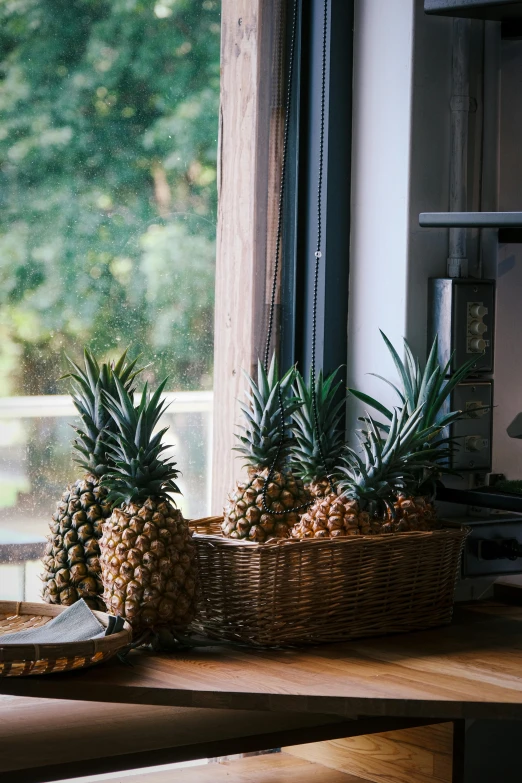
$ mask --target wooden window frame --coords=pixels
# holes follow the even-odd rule
[[[221,83],[218,152],[218,209],[215,318],[212,513],[221,514],[225,497],[241,474],[241,464],[233,452],[238,414],[237,400],[244,395],[243,370],[253,373],[264,346],[274,257],[284,120],[285,44],[281,31],[289,36],[285,20],[292,12],[293,0],[222,0]],[[285,203],[282,263],[277,295],[278,350],[283,368],[296,362],[307,373],[311,348],[311,296],[313,286],[316,233],[318,150],[323,0],[298,0],[298,19]],[[319,282],[317,346],[318,365],[327,372],[346,362],[347,334],[348,272],[350,232],[351,93],[353,22],[353,0],[328,0],[329,6],[323,193],[323,261]]]

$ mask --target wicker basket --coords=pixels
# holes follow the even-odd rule
[[[264,646],[279,646],[341,641],[361,637],[409,631],[445,624],[451,622],[454,591],[464,542],[469,530],[465,528],[445,528],[435,531],[330,539],[282,540],[259,544],[226,539],[220,535],[221,517],[212,517],[191,522],[197,549],[202,587],[200,605],[195,629],[213,638]]]
[[[126,623],[123,630],[105,637],[81,642],[58,644],[25,644],[1,646],[1,638],[3,634],[12,633],[44,625],[68,607],[41,603],[29,603],[9,601],[0,601],[0,677],[55,673],[92,666],[110,658],[127,646],[131,640],[130,626]],[[96,618],[106,627],[108,623],[108,616],[104,613],[95,611]]]

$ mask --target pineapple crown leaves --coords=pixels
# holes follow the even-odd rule
[[[314,423],[314,404],[311,374],[307,385],[300,373],[296,371],[294,391],[302,405],[292,413],[292,431],[295,439],[292,444],[291,461],[293,471],[307,484],[324,477],[325,468],[329,476],[335,469],[344,447],[344,441],[341,423],[345,402],[344,395],[338,400],[338,394],[342,381],[335,382],[340,367],[325,379],[321,371],[318,375],[315,386],[315,400],[317,415],[317,428]]]
[[[61,378],[72,378],[72,399],[81,419],[81,426],[74,427],[77,437],[72,443],[78,454],[75,461],[91,473],[100,476],[104,474],[110,461],[103,438],[106,431],[115,428],[112,418],[103,405],[102,396],[103,391],[116,394],[116,377],[132,395],[134,391],[133,384],[134,380],[144,368],[135,370],[139,357],[128,363],[126,350],[116,362],[99,364],[92,353],[86,348],[84,352],[84,370],[68,357],[66,357],[74,370]]]
[[[345,496],[358,501],[362,508],[367,508],[373,513],[380,512],[386,506],[393,515],[393,500],[399,492],[414,493],[419,481],[419,475],[422,471],[431,469],[444,457],[445,449],[441,449],[435,441],[442,428],[440,424],[435,423],[422,429],[421,424],[425,415],[423,406],[419,406],[410,414],[405,406],[401,409],[394,409],[388,431],[383,438],[381,426],[368,414],[364,419],[368,428],[359,435],[363,455],[358,455],[354,449],[346,447],[338,470],[341,475],[338,485],[339,491]]]
[[[401,384],[400,388],[382,376],[372,373],[376,377],[383,381],[393,388],[399,398],[401,406],[405,407],[410,414],[421,406],[423,407],[423,415],[419,422],[419,428],[423,429],[437,423],[443,429],[462,416],[462,411],[447,411],[448,398],[455,387],[466,379],[476,362],[476,358],[472,358],[462,365],[450,378],[446,378],[451,366],[452,358],[443,366],[438,362],[438,337],[434,339],[424,370],[422,370],[419,361],[414,357],[408,342],[404,339],[405,362],[403,362],[389,339],[381,329],[381,334],[397,369]],[[349,392],[358,399],[381,413],[389,422],[392,418],[392,411],[374,398],[350,387]],[[384,431],[389,425],[380,425]]]
[[[280,379],[277,361],[274,354],[267,373],[262,363],[258,359],[257,382],[245,372],[244,374],[248,385],[245,394],[248,403],[239,403],[244,417],[244,424],[239,426],[239,431],[236,435],[239,444],[234,448],[244,459],[245,465],[257,467],[262,466],[270,466],[277,462],[279,467],[287,458],[291,442],[290,420],[292,415],[302,403],[291,393],[296,370],[292,368]],[[283,438],[281,431],[282,417],[284,421],[285,434]]]
[[[438,337],[434,339],[424,370],[414,356],[408,343],[404,340],[405,361],[402,361],[393,345],[386,335],[381,331],[383,339],[391,355],[399,376],[400,382],[399,387],[380,375],[372,374],[391,386],[399,398],[401,407],[410,413],[422,406],[423,413],[418,426],[421,430],[436,424],[439,429],[438,436],[432,436],[431,464],[427,464],[422,471],[417,471],[417,486],[412,488],[413,493],[425,495],[433,495],[435,491],[436,481],[442,474],[451,475],[459,474],[449,468],[449,460],[455,449],[456,437],[440,437],[453,422],[463,417],[462,411],[449,411],[449,398],[454,388],[470,374],[476,361],[474,357],[461,366],[450,378],[446,377],[450,370],[452,358],[443,366],[438,362]],[[392,418],[392,412],[377,400],[355,389],[348,389],[351,394],[383,415],[389,422]],[[376,423],[384,434],[389,430],[389,424]]]
[[[168,379],[164,380],[150,396],[146,383],[138,405],[134,405],[132,397],[117,376],[115,382],[118,397],[102,390],[103,403],[115,424],[117,432],[106,430],[106,447],[113,462],[103,477],[102,482],[109,490],[108,500],[113,506],[143,501],[149,497],[170,500],[169,493],[181,493],[175,481],[179,475],[175,462],[161,455],[169,447],[161,442],[168,426],[154,433],[155,426],[169,405],[161,397]]]

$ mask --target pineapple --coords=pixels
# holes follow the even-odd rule
[[[365,535],[380,532],[380,524],[372,520],[369,513],[361,508],[357,502],[346,497],[339,491],[331,491],[322,497],[318,497],[312,506],[305,513],[291,531],[292,538],[332,538]]]
[[[451,393],[457,384],[462,383],[470,373],[476,361],[475,357],[463,364],[450,378],[446,377],[450,371],[451,359],[446,366],[440,366],[438,359],[438,338],[434,339],[425,368],[422,370],[418,360],[414,357],[408,342],[404,339],[405,362],[402,361],[397,351],[382,330],[381,335],[390,353],[400,378],[400,385],[396,386],[380,376],[375,376],[392,386],[399,399],[401,408],[404,407],[410,416],[417,408],[423,408],[418,427],[419,431],[436,424],[441,431],[450,427],[451,423],[461,417],[462,411],[448,412],[448,401]],[[393,505],[393,520],[389,519],[384,531],[389,532],[399,526],[408,529],[426,529],[436,524],[436,511],[432,499],[435,494],[435,482],[441,473],[452,473],[439,459],[431,465],[426,465],[424,470],[418,472],[416,481],[410,487],[411,494],[398,493]],[[365,404],[373,407],[390,422],[393,416],[392,411],[373,398],[357,390],[349,389],[350,393]],[[453,448],[451,438],[438,440],[439,447],[445,449],[445,463],[449,462]],[[379,425],[381,431],[387,431],[388,425]]]
[[[389,519],[383,526],[383,532],[393,532],[397,530],[428,530],[432,529],[438,525],[437,513],[433,502],[427,496],[406,495],[399,493],[394,500],[393,505],[393,513],[389,514]]]
[[[135,408],[129,394],[116,377],[118,399],[105,392],[103,396],[105,406],[118,428],[118,433],[109,432],[108,447],[114,466],[103,477],[103,486],[109,490],[108,500],[114,507],[112,514],[104,523],[101,541],[101,571],[104,588],[103,597],[109,611],[128,620],[135,636],[184,629],[194,617],[197,593],[196,552],[187,523],[167,493],[180,493],[175,481],[178,475],[174,462],[161,454],[167,447],[161,443],[167,427],[153,434],[154,429],[166,406],[160,399],[166,380],[149,399],[146,384],[139,405]]]
[[[340,457],[344,444],[343,434],[341,430],[341,423],[345,402],[344,397],[335,402],[342,382],[334,383],[338,369],[325,380],[321,371],[315,386],[315,401],[312,386],[312,376],[307,386],[300,373],[296,371],[296,395],[302,404],[292,415],[292,427],[294,438],[291,455],[291,462],[294,473],[303,480],[305,487],[313,498],[323,498],[332,491],[331,478]],[[320,441],[316,433],[320,432]]]
[[[378,424],[369,416],[364,420],[368,429],[359,435],[365,459],[347,446],[338,469],[342,477],[337,484],[337,491],[317,500],[292,531],[292,536],[298,538],[329,538],[405,531],[413,529],[427,529],[427,520],[418,516],[413,525],[407,505],[405,515],[399,518],[395,507],[411,496],[411,489],[418,481],[419,472],[438,463],[447,456],[447,447],[429,443],[440,431],[440,426],[436,425],[423,429],[418,428],[423,415],[422,406],[409,416],[405,407],[400,411],[394,410],[390,426],[384,438]]]
[[[247,376],[249,388],[246,394],[248,403],[240,405],[245,418],[245,424],[238,435],[239,444],[235,449],[244,457],[248,472],[248,481],[238,484],[229,497],[225,508],[222,528],[223,536],[262,543],[271,538],[286,538],[299,516],[297,509],[304,506],[308,500],[302,480],[294,475],[288,463],[290,437],[281,435],[281,424],[283,420],[288,433],[290,416],[297,410],[299,403],[291,394],[294,370],[290,370],[279,380],[277,361],[273,357],[267,374],[262,364],[258,361],[258,382]]]
[[[66,488],[57,506],[51,523],[46,550],[43,560],[45,570],[41,577],[44,583],[42,597],[47,602],[65,605],[71,605],[80,598],[84,599],[91,608],[103,610],[104,606],[101,595],[103,589],[100,577],[99,544],[102,522],[112,513],[107,501],[107,490],[100,485],[100,478],[106,470],[107,456],[102,434],[113,426],[112,420],[101,404],[101,390],[116,392],[115,377],[130,391],[134,379],[138,373],[134,369],[136,361],[126,362],[126,351],[115,365],[104,363],[99,366],[92,354],[86,349],[84,353],[85,370],[70,360],[74,370],[68,377],[73,379],[72,397],[81,419],[81,425],[75,428],[77,437],[73,444],[77,454],[76,462],[86,470],[85,476]]]

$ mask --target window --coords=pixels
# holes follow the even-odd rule
[[[274,0],[272,5],[256,1],[238,3],[223,2],[222,82],[220,187],[216,295],[215,409],[214,438],[213,513],[221,513],[224,498],[241,474],[241,461],[232,457],[238,413],[236,400],[244,395],[243,369],[255,372],[258,357],[264,354],[275,254],[290,41],[293,14],[296,9],[295,64],[290,103],[288,152],[284,207],[281,277],[275,309],[276,340],[283,368],[297,362],[306,375],[311,357],[312,301],[317,233],[317,210],[324,0]],[[319,278],[317,333],[317,362],[327,373],[346,363],[348,280],[350,233],[350,191],[353,1],[329,0],[325,95],[325,141],[322,191],[323,255]]]
[[[213,0],[11,0],[0,8],[0,598],[36,600],[39,596],[38,563],[49,518],[67,482],[79,476],[70,455],[74,409],[67,394],[65,354],[80,362],[84,344],[102,358],[115,357],[130,345],[131,355],[142,354],[147,378],[154,384],[168,375],[172,404],[165,419],[181,471],[182,507],[186,516],[204,515],[208,509],[211,430],[217,137],[219,92],[220,2]]]

